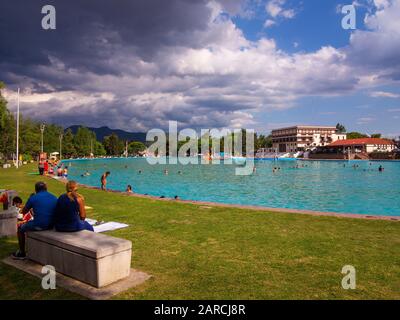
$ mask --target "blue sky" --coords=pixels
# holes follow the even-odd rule
[[[234,23],[239,27],[247,38],[256,41],[263,37],[273,38],[277,44],[278,48],[288,53],[305,52],[313,52],[324,46],[332,46],[336,48],[348,47],[352,30],[344,30],[340,24],[345,15],[339,11],[342,6],[351,2],[332,0],[327,1],[313,0],[295,1],[291,0],[283,3],[284,7],[294,9],[295,17],[288,19],[278,17],[275,24],[268,28],[264,26],[265,21],[273,18],[266,12],[265,7],[268,1],[256,1],[251,7],[253,14],[249,17],[237,16],[233,18]],[[257,114],[258,117],[268,124],[266,131],[281,125],[304,124],[314,124],[331,125],[337,122],[344,123],[349,130],[365,132],[369,134],[378,132],[397,137],[400,133],[400,91],[398,86],[389,85],[376,88],[380,91],[398,94],[397,98],[379,97],[371,98],[367,90],[338,97],[323,98],[318,96],[299,99],[295,108],[291,108],[284,111],[280,110]],[[375,13],[376,9],[368,5],[368,1],[359,1],[360,6],[355,6],[357,27],[358,30],[365,30],[364,17],[369,12]]]
[[[197,1],[175,0],[144,0],[126,1],[117,6],[106,0],[90,0],[73,3],[60,0],[43,1],[5,0],[0,3],[4,28],[0,28],[0,74],[7,87],[4,93],[11,110],[15,111],[17,87],[22,87],[21,108],[24,115],[43,121],[58,123],[65,126],[81,124],[93,127],[107,126],[131,131],[146,131],[153,128],[167,129],[169,120],[176,120],[181,128],[251,128],[267,134],[273,128],[295,124],[334,125],[340,121],[348,130],[400,136],[400,0],[356,0],[357,30],[343,30],[341,7],[353,3],[346,0],[209,0]],[[45,32],[40,26],[41,4],[53,4],[57,11],[57,29]]]
[[[232,18],[234,22],[244,33],[248,39],[256,40],[263,36],[275,38],[280,49],[290,52],[301,51],[313,51],[318,50],[321,46],[331,45],[335,47],[341,47],[347,45],[349,40],[350,32],[345,30],[341,27],[341,22],[343,15],[336,9],[346,2],[342,1],[330,0],[325,1],[317,0],[292,1],[285,2],[285,7],[292,8],[295,12],[295,17],[291,19],[282,19],[278,18],[275,26],[268,28],[262,28],[267,18],[271,18],[269,14],[265,11],[265,6],[268,1],[263,1],[254,7],[255,12],[253,18],[239,17]],[[367,10],[362,7],[357,7],[357,13],[358,23],[357,28],[364,28],[363,18]],[[297,48],[294,47],[294,43],[298,44]]]

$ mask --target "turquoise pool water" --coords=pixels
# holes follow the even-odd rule
[[[260,160],[255,162],[256,174],[249,176],[235,176],[235,165],[149,165],[145,159],[136,158],[126,159],[102,159],[65,161],[66,165],[71,164],[68,177],[86,185],[99,186],[101,174],[106,171],[112,171],[108,181],[108,189],[124,191],[128,184],[132,185],[134,192],[156,196],[173,197],[177,195],[182,199],[218,202],[231,204],[254,205],[269,207],[362,214],[400,216],[400,162],[332,161],[276,161]],[[80,177],[86,170],[90,172],[90,177]],[[380,164],[385,168],[384,172],[377,171]],[[273,174],[273,166],[282,168]],[[166,168],[170,174],[163,174]],[[295,169],[296,164],[301,168]],[[358,165],[356,169],[351,166]]]

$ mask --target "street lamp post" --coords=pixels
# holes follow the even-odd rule
[[[17,130],[16,145],[16,167],[18,170],[19,166],[19,135],[20,117],[20,88],[18,88],[18,92],[17,109],[17,125],[16,132]]]
[[[43,153],[43,135],[45,128],[45,124],[41,124],[40,126],[41,136],[41,153]]]

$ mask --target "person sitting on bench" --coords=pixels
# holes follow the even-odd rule
[[[75,232],[85,230],[94,231],[93,227],[86,221],[86,213],[85,208],[84,197],[77,192],[78,191],[77,182],[70,180],[66,185],[66,193],[60,196],[57,202],[55,217],[55,227],[56,231],[63,232]]]
[[[24,207],[20,212],[24,215],[33,210],[33,220],[19,226],[17,233],[19,245],[19,250],[12,254],[13,259],[26,259],[25,242],[25,235],[27,231],[41,231],[53,228],[53,222],[57,200],[55,196],[47,191],[47,185],[43,182],[37,182],[35,185],[35,194],[31,196]]]
[[[28,213],[24,214],[21,213],[24,206],[23,207],[23,202],[21,198],[19,196],[15,196],[12,201],[12,205],[17,208],[18,215],[17,216],[17,227],[21,226],[21,225],[33,220],[32,210],[31,209]],[[30,196],[34,196],[36,194],[33,194]]]

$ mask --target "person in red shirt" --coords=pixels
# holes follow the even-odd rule
[[[44,161],[42,160],[40,160],[38,166],[39,174],[42,175],[44,174]]]
[[[44,174],[47,175],[49,168],[49,164],[47,160],[44,162]]]
[[[0,194],[0,202],[3,203],[3,210],[7,210],[8,208],[9,203],[8,202],[8,196],[7,192],[3,192],[5,193]]]

